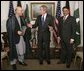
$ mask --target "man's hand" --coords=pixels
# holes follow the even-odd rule
[[[58,45],[60,42],[61,38],[59,37],[57,37],[57,39]]]
[[[23,35],[22,31],[18,31],[18,35],[22,36]]]
[[[27,28],[28,27],[32,28],[32,24],[27,24]]]
[[[47,27],[49,27],[49,31],[52,31],[53,29],[53,27],[49,26]]]
[[[70,44],[73,44],[74,43],[74,39],[70,39]]]

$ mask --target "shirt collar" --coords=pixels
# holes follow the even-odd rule
[[[66,15],[67,16],[64,16],[65,18],[66,20],[69,15]]]

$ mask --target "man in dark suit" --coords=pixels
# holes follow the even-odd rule
[[[50,33],[49,29],[50,29],[52,25],[53,28],[53,17],[51,15],[47,14],[47,7],[44,5],[43,4],[40,8],[40,14],[42,14],[38,16],[36,20],[35,25],[32,26],[34,28],[37,27],[38,27],[38,45],[39,53],[38,51],[39,55],[39,58],[40,64],[43,64],[43,59],[45,59],[49,65],[50,63]],[[29,25],[30,27],[31,27],[31,25]]]
[[[74,35],[76,31],[76,19],[68,14],[71,12],[69,12],[69,8],[67,7],[63,7],[63,12],[64,16],[62,16],[59,20],[59,28],[58,26],[59,32],[59,37],[61,45],[61,49],[60,60],[62,60],[57,63],[66,63],[66,67],[68,67],[69,69],[70,65],[72,56],[73,48],[74,47],[72,47],[75,40],[74,39]]]

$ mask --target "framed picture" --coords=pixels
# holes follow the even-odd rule
[[[53,2],[54,3],[50,2],[52,3],[48,2],[32,2],[31,5],[31,19],[34,20],[36,19],[39,14],[40,6],[42,5],[46,5],[48,9],[47,13],[48,11],[48,15],[49,14],[53,16],[54,16],[55,10],[55,3]]]

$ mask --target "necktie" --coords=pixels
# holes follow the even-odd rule
[[[44,24],[44,16],[41,17],[42,25],[43,27]]]
[[[66,18],[66,16],[63,17],[63,22],[65,22]]]
[[[66,20],[66,16],[64,16],[63,20],[65,21]]]

